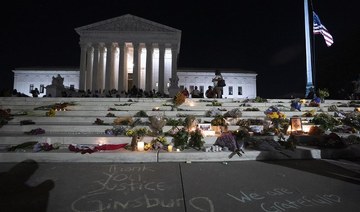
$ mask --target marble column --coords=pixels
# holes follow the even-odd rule
[[[145,87],[145,91],[151,91],[153,88],[152,76],[153,74],[153,47],[151,43],[146,43],[146,74]]]
[[[87,50],[88,46],[85,44],[80,44],[81,48],[80,63],[80,75],[79,90],[85,90],[86,88],[86,72],[87,72],[86,68],[87,62],[86,64],[87,56]]]
[[[125,43],[121,42],[118,43],[119,51],[119,59],[118,78],[118,90],[119,92],[128,90],[127,87],[128,86],[127,79],[128,81],[126,66],[125,62],[126,60],[126,49]]]
[[[94,55],[94,51],[93,47],[90,46],[87,50],[87,55],[86,76],[86,89],[92,90],[92,86],[93,72],[93,67]]]
[[[160,46],[159,44],[159,75],[158,86],[158,90],[160,93],[164,93],[164,78],[165,72],[164,74],[165,68],[165,45],[161,44]]]
[[[177,68],[178,56],[177,58],[178,54],[178,50],[177,45],[173,45],[171,46],[172,60],[171,75],[171,76],[174,80],[177,76]]]
[[[99,67],[99,44],[94,44],[93,49],[94,47],[94,53],[93,68],[93,72],[92,85],[92,89],[93,91],[98,90],[97,80]]]
[[[107,53],[106,58],[106,62],[105,79],[105,90],[108,91],[114,88],[114,80],[113,75],[114,69],[113,62],[114,64],[113,55],[113,44],[111,43],[107,43],[109,44],[106,44]]]
[[[141,48],[140,48],[138,43],[133,43],[133,78],[133,85],[134,85],[138,88],[140,88],[140,58],[141,60],[140,54]]]
[[[106,49],[105,49],[104,45],[101,44],[99,47],[99,63],[98,68],[97,88],[99,91],[99,93],[102,93],[104,88],[105,82],[105,66],[104,68],[105,62],[105,53]]]

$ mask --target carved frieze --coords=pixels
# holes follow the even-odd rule
[[[98,31],[129,32],[178,32],[179,30],[174,29],[170,27],[163,25],[144,19],[131,15],[125,15],[119,17],[100,22],[82,27],[78,28],[78,30],[94,31]]]

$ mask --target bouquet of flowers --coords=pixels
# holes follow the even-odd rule
[[[186,97],[182,92],[178,92],[175,96],[173,100],[174,105],[177,106],[178,106],[184,103],[186,99]]]

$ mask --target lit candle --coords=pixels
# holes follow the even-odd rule
[[[177,148],[176,151],[179,152],[180,152],[180,149]]]
[[[173,146],[172,145],[168,145],[168,152],[172,152],[173,150]]]
[[[140,141],[138,142],[137,143],[137,150],[140,151],[144,151],[144,142]]]

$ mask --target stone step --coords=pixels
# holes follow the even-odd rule
[[[54,134],[44,133],[46,134],[36,135],[14,134],[9,134],[1,135],[1,141],[0,146],[18,145],[26,142],[33,141],[39,142],[58,143],[66,145],[73,144],[121,144],[126,143],[130,144],[132,139],[133,138],[124,135],[120,136],[114,136],[102,134],[79,134],[79,133],[71,135],[72,134],[63,135],[59,134]],[[211,137],[204,137],[205,145],[213,145],[217,139],[216,135]],[[150,143],[157,136],[146,136],[141,139],[146,143]],[[169,143],[174,139],[170,136],[166,136],[166,138]]]
[[[56,117],[106,117],[107,114],[110,113],[114,114],[116,116],[130,116],[132,117],[140,111],[134,110],[136,111],[109,111],[105,110],[101,111],[89,110],[90,111],[80,110],[75,111],[56,111]],[[202,117],[206,117],[208,110],[192,110],[187,111],[183,110],[184,111],[144,111],[148,116],[161,115],[172,118],[177,117],[184,117],[187,115],[192,115]],[[48,111],[38,110],[32,110],[28,111],[20,110],[11,112],[15,115],[22,112],[28,113],[19,117],[44,116]],[[267,117],[263,111],[242,111],[241,117],[248,118],[252,117],[257,118],[263,118]],[[282,111],[287,117],[298,116],[302,116],[306,112],[300,111]],[[224,114],[228,111],[219,111],[220,114]],[[332,114],[335,112],[328,112]],[[320,111],[315,113],[321,113]]]
[[[355,146],[343,149],[328,149],[322,150],[317,148],[297,146],[296,151],[283,151],[282,153],[274,151],[260,151],[248,149],[245,149],[242,156],[235,155],[231,158],[228,156],[232,153],[228,151],[216,152],[211,152],[197,151],[193,149],[188,149],[178,152],[169,152],[162,150],[156,150],[141,152],[135,151],[131,151],[123,149],[111,151],[96,152],[91,154],[84,154],[72,152],[65,148],[60,149],[47,152],[32,152],[32,150],[20,152],[0,152],[0,160],[3,162],[20,162],[29,158],[30,158],[38,162],[66,162],[70,163],[87,162],[109,162],[132,163],[174,162],[185,162],[189,163],[194,162],[226,162],[237,161],[260,160],[297,160],[320,159],[356,158],[360,156],[359,146]]]
[[[78,125],[73,124],[75,123],[69,124],[64,123],[64,125],[52,124],[53,125],[49,124],[44,125],[40,124],[30,125],[5,125],[1,128],[0,129],[0,135],[3,134],[9,133],[20,134],[31,131],[33,129],[40,128],[46,131],[44,132],[46,133],[68,133],[72,134],[77,133],[84,133],[105,134],[105,129],[112,129],[114,125],[90,125],[92,124],[86,125],[82,124]],[[173,126],[164,126],[162,130],[165,132],[169,131],[172,127]],[[235,130],[239,128],[239,126],[234,125],[236,126],[228,126],[229,131],[230,130]],[[136,128],[146,128],[150,130],[150,126],[145,126],[137,125]],[[121,125],[117,125],[118,127]],[[129,126],[124,126],[127,127]]]

